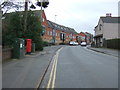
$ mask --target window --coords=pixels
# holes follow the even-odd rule
[[[43,17],[42,19],[43,23],[45,21]]]
[[[58,33],[56,33],[56,36],[58,36]]]
[[[81,40],[85,40],[85,37],[83,36],[81,36]]]
[[[67,38],[69,38],[67,34],[66,37]]]
[[[50,32],[51,37],[52,36],[52,32]]]
[[[49,31],[47,31],[48,36],[49,35]]]
[[[71,35],[70,33],[69,38],[72,38],[72,34]]]
[[[60,33],[60,40],[63,40],[63,35],[64,34]]]
[[[63,27],[60,28],[63,29]]]
[[[56,27],[57,27],[56,23],[55,26]]]

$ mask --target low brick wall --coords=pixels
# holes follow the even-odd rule
[[[5,48],[7,49],[2,49],[2,60],[6,60],[12,58],[12,48]]]

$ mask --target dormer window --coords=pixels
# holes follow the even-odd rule
[[[60,28],[63,29],[63,27]]]
[[[56,27],[57,27],[56,23],[55,26]]]

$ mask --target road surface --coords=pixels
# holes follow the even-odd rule
[[[108,55],[100,53],[90,50],[87,49],[87,48],[79,46],[66,46],[57,51],[56,55],[53,58],[53,60],[48,71],[45,76],[43,81],[40,87],[45,88],[118,88],[118,58],[113,56]]]

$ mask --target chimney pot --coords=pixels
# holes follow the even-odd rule
[[[110,13],[106,13],[106,17],[111,17],[112,14]]]

